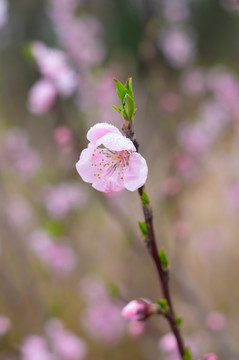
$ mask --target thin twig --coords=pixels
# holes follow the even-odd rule
[[[184,342],[177,323],[173,307],[169,285],[168,277],[164,270],[160,261],[158,248],[157,245],[156,240],[153,223],[153,214],[152,209],[150,203],[146,204],[142,204],[145,221],[148,231],[149,247],[150,254],[152,257],[157,270],[158,275],[160,282],[162,292],[164,297],[167,301],[169,310],[167,318],[169,324],[172,331],[175,336],[177,343],[179,352],[182,359],[184,358],[185,350]],[[133,142],[135,146],[138,152],[139,145],[135,137],[133,126],[133,122],[125,119],[123,130],[127,138],[128,138]],[[143,196],[144,186],[138,189],[140,197]]]

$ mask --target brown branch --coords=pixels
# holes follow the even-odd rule
[[[168,276],[165,272],[160,261],[158,248],[157,245],[156,240],[153,223],[153,214],[152,209],[150,203],[142,204],[145,221],[147,227],[149,244],[148,248],[152,257],[157,270],[162,292],[165,299],[167,300],[169,312],[167,318],[171,329],[176,339],[179,352],[182,359],[184,358],[185,350],[184,342],[177,323],[174,311],[169,287]],[[133,122],[125,119],[123,130],[127,138],[129,138],[135,145],[137,152],[139,147],[138,143],[135,137],[133,126]],[[143,196],[144,186],[138,189],[140,197]]]

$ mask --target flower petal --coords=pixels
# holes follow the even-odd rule
[[[125,137],[121,134],[111,133],[109,133],[105,135],[97,140],[96,145],[98,146],[103,145],[108,149],[114,151],[121,151],[125,150],[132,151],[136,151],[136,149],[132,141]]]
[[[123,180],[121,178],[116,171],[110,176],[110,177],[102,179],[101,181],[97,181],[92,184],[93,188],[94,188],[97,190],[107,193],[118,192],[124,189],[125,188]]]
[[[139,154],[135,152],[131,154],[129,160],[129,164],[125,173],[124,178],[124,182],[125,188],[131,191],[134,191],[139,188],[145,184],[147,178],[148,170],[147,164],[144,158]]]
[[[114,126],[110,124],[106,123],[99,123],[97,124],[96,124],[92,127],[90,129],[87,134],[87,139],[92,142],[94,143],[100,138],[108,133],[115,133],[122,136],[122,135],[118,129]]]
[[[76,164],[76,168],[79,174],[85,182],[87,182],[91,183],[95,181],[95,175],[94,177],[95,169],[92,165],[91,167],[92,160],[93,148],[92,144],[89,144],[87,149],[84,149],[81,153],[79,161]]]

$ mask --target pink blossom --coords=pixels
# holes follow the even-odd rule
[[[35,150],[29,148],[24,151],[25,152],[20,153],[19,151],[18,157],[15,161],[15,166],[16,170],[20,173],[23,178],[28,179],[33,177],[39,169],[41,164],[41,160],[38,154]]]
[[[11,322],[9,318],[8,317],[4,315],[0,315],[0,336],[2,336],[6,334],[11,328]]]
[[[169,177],[163,182],[162,187],[162,191],[165,196],[169,196],[170,197],[174,196],[178,194],[180,190],[180,184],[179,180],[175,177]]]
[[[80,293],[83,297],[85,301],[93,303],[93,302],[97,301],[102,302],[108,299],[108,295],[106,286],[101,277],[97,276],[87,276],[82,279],[79,284],[78,288]]]
[[[206,90],[206,75],[204,70],[200,68],[193,68],[183,73],[180,79],[180,83],[182,90],[186,95],[191,97],[196,96],[194,97],[199,96],[204,94]]]
[[[226,199],[230,208],[234,210],[238,210],[239,208],[239,183],[237,182],[232,184],[227,188],[226,195]]]
[[[88,195],[86,191],[80,188],[80,186],[73,182],[63,182],[59,184],[46,187],[43,192],[43,199],[44,205],[48,213],[54,218],[61,219],[68,215],[69,212],[84,207],[88,199]]]
[[[179,220],[174,223],[172,228],[173,232],[173,234],[176,238],[177,239],[182,240],[188,237],[189,233],[189,224],[187,222],[180,220]]]
[[[87,346],[85,341],[79,337],[69,330],[64,328],[63,324],[59,320],[55,319],[50,319],[46,325],[46,330],[49,337],[51,341],[52,348],[54,353],[62,359],[67,360],[80,360],[84,359],[87,353]]]
[[[175,155],[174,163],[175,167],[182,176],[184,178],[187,180],[194,178],[198,173],[198,166],[195,160],[191,155],[186,152],[181,152]]]
[[[215,311],[210,313],[209,314],[206,319],[206,323],[209,328],[213,331],[217,332],[223,330],[225,327],[226,322],[226,318],[225,318],[224,314],[223,314],[219,312]]]
[[[84,328],[91,337],[96,340],[102,343],[109,344],[114,344],[118,342],[122,337],[124,330],[124,322],[121,316],[121,312],[122,304],[118,302],[109,299],[98,303],[93,303],[88,306],[82,314],[81,321]]]
[[[172,93],[166,93],[161,97],[160,101],[160,105],[161,107],[164,111],[172,113],[176,111],[180,108],[181,104],[181,100],[179,96],[179,95]]]
[[[104,123],[100,123],[93,126],[87,133],[87,137],[90,142],[87,149],[83,150],[79,160],[76,165],[77,171],[85,182],[92,183],[92,186],[96,189],[103,192],[115,192],[123,190],[125,188],[131,191],[134,191],[143,185],[146,181],[148,169],[145,159],[141,155],[137,153],[134,144],[130,140],[123,136],[117,128],[110,124]]]
[[[116,66],[111,66],[114,68],[112,69],[103,70],[93,76],[89,75],[84,80],[82,85],[82,80],[79,85],[78,92],[79,96],[78,99],[78,103],[81,110],[86,114],[87,120],[91,125],[93,120],[97,115],[98,122],[110,122],[115,123],[118,119],[117,113],[113,110],[111,105],[115,103],[118,100],[113,81],[112,82],[113,74],[121,72]],[[94,103],[94,107],[92,107],[92,103]]]
[[[193,61],[196,56],[196,51],[193,37],[190,31],[185,31],[184,29],[173,27],[164,31],[159,37],[158,44],[164,55],[172,66],[176,68],[181,68],[187,65]]]
[[[57,145],[61,146],[62,147],[68,147],[72,145],[73,139],[72,133],[70,128],[66,126],[58,126],[54,131],[54,139]]]
[[[16,195],[7,200],[6,207],[6,213],[10,223],[14,226],[15,226],[19,228],[25,228],[33,222],[33,210],[28,201],[23,197],[19,195]]]
[[[75,16],[75,9],[79,2],[76,3],[71,1],[69,3],[61,1],[51,0],[50,14],[63,47],[71,59],[77,64],[79,68],[88,68],[98,64],[105,58],[105,49],[100,36],[102,29],[101,25],[95,17],[87,15],[81,16]]]
[[[238,14],[239,6],[238,0],[220,0],[220,3],[223,8],[228,11],[236,13],[234,12],[237,12]]]
[[[213,353],[209,353],[209,354],[204,355],[202,359],[200,360],[218,360],[217,356]]]
[[[172,352],[177,351],[177,342],[173,333],[167,333],[160,338],[159,343],[159,347],[163,352],[168,353]]]
[[[45,266],[51,270],[57,275],[64,276],[69,274],[74,268],[76,264],[76,257],[73,251],[69,246],[64,244],[62,241],[59,243],[53,242],[51,238],[44,231],[38,230],[40,231],[35,231],[32,235],[30,239],[30,244],[32,249]]]
[[[35,114],[40,115],[45,113],[51,109],[55,101],[56,97],[56,89],[54,85],[48,80],[44,79],[41,79],[36,82],[30,90],[29,94],[28,105],[30,111]]]
[[[173,23],[175,22],[179,22],[187,20],[189,16],[189,7],[186,0],[164,0],[163,5],[163,13],[166,20]]]
[[[47,343],[45,339],[43,337],[36,335],[31,335],[24,338],[23,343],[21,347],[22,359],[25,360],[33,360],[31,359],[38,360],[56,360],[56,358],[49,351],[47,347]]]
[[[7,162],[11,167],[13,169],[24,179],[28,179],[34,176],[37,171],[39,170],[41,163],[40,157],[36,151],[30,148],[28,144],[28,139],[27,135],[23,129],[19,128],[12,128],[7,134],[4,141],[2,149],[3,155],[3,160]]]
[[[36,60],[41,74],[48,80],[52,81],[52,82],[59,93],[64,96],[69,96],[73,93],[76,88],[77,82],[77,77],[75,72],[68,66],[66,56],[61,50],[56,49],[47,47],[44,43],[38,42],[34,42],[31,48],[34,56]]]
[[[231,73],[226,69],[222,67],[218,67],[211,70],[208,75],[208,87],[214,94],[219,103],[221,103],[231,116],[233,118],[238,118],[239,114],[239,80],[237,76]]]
[[[198,124],[194,124],[192,125],[185,125],[180,127],[178,131],[178,139],[181,146],[188,152],[194,155],[199,155],[206,151],[209,144],[209,138],[206,133],[202,130]]]
[[[215,99],[211,100],[209,100],[204,102],[200,105],[198,113],[200,118],[200,126],[207,135],[213,140],[217,137],[229,122],[230,120],[230,116],[225,108],[221,102]]]
[[[0,28],[4,27],[6,24],[8,20],[8,1],[6,0],[0,0]]]
[[[122,310],[121,315],[126,318],[131,320],[135,320],[139,321],[144,320],[158,310],[155,307],[151,302],[146,299],[139,299],[129,302]]]
[[[128,333],[133,337],[139,336],[143,334],[145,330],[146,323],[142,321],[130,321],[128,325]]]

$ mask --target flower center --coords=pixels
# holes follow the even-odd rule
[[[95,169],[94,176],[100,180],[103,178],[108,178],[114,174],[122,180],[123,180],[126,169],[129,164],[129,157],[131,152],[127,150],[118,151],[114,151],[107,148],[100,144],[94,151],[92,155],[92,162],[91,166],[94,166],[94,171]]]

